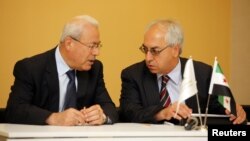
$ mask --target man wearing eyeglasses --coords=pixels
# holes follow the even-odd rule
[[[103,78],[103,66],[101,62],[95,59],[98,54],[99,55],[101,44],[97,20],[92,17],[85,15],[75,17],[67,23],[64,28],[58,46],[44,53],[18,61],[14,68],[14,72],[15,80],[11,90],[6,110],[6,121],[11,123],[34,124],[42,125],[46,124],[51,125],[69,126],[80,125],[92,125],[111,124],[117,122],[118,116],[115,106],[107,92]]]
[[[132,65],[123,70],[121,74],[122,83],[122,87],[120,101],[120,118],[124,121],[128,122],[151,123],[161,123],[165,121],[171,122],[177,124],[184,119],[190,117],[192,113],[198,113],[197,106],[196,97],[194,96],[186,100],[185,103],[181,103],[178,113],[176,114],[177,101],[179,97],[180,86],[182,81],[182,76],[185,64],[187,59],[179,57],[182,51],[183,35],[181,28],[176,22],[169,20],[159,20],[150,24],[146,30],[144,36],[144,41],[142,45],[139,49],[145,54],[145,60]],[[204,114],[207,101],[209,84],[212,71],[211,66],[200,62],[194,61],[194,67],[196,74],[197,84],[200,101],[201,111]],[[230,117],[234,124],[241,124],[246,118],[246,114],[241,105],[237,105],[237,119],[234,115]],[[211,98],[209,113],[218,113],[225,114],[225,109],[218,103],[216,99]]]

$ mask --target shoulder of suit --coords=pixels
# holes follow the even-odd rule
[[[212,66],[203,62],[199,61],[195,61],[194,59],[193,64],[194,62],[194,66],[198,66],[206,68],[211,68]]]
[[[210,65],[205,63],[197,60],[193,60],[194,67],[197,66],[210,67],[212,66]],[[180,57],[181,62],[185,64],[186,63],[188,59],[186,58],[184,58]]]
[[[27,57],[19,61],[41,61],[45,59],[46,61],[46,58],[54,57],[55,59],[55,48],[52,49],[47,51],[39,54],[34,55],[30,57]]]
[[[140,62],[138,62],[127,67],[123,69],[121,74],[124,75],[130,75],[134,77],[143,77],[144,73],[149,71],[144,60]]]
[[[21,64],[26,66],[30,66],[32,68],[40,68],[44,66],[46,66],[46,64],[49,64],[47,63],[53,61],[53,58],[55,61],[55,48],[52,49],[47,51],[33,56],[25,58],[21,60],[17,61],[16,65],[21,65]]]
[[[142,69],[146,66],[144,59],[143,61],[139,62],[133,64],[128,66],[129,67],[127,67],[122,70],[134,70],[138,71]]]

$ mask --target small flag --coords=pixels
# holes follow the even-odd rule
[[[225,77],[219,64],[216,58],[215,59],[215,60],[213,68],[212,76],[209,89],[209,94],[214,94],[218,96],[218,100],[221,105],[222,105],[234,115],[236,115],[236,106],[235,101],[232,94],[231,90],[230,90],[228,82],[227,82]]]
[[[182,84],[181,82],[180,94],[177,105],[176,111],[174,116],[175,118],[179,110],[180,103],[191,97],[196,94],[197,94],[198,90],[197,90],[195,74],[194,72],[193,61],[191,57],[190,57],[186,63],[184,72],[183,77]]]
[[[196,80],[194,71],[193,62],[192,58],[190,57],[187,62],[185,66],[184,74],[183,75],[183,80],[181,84],[180,92],[180,96],[178,102],[178,103],[182,102],[196,94],[198,92],[196,84]]]

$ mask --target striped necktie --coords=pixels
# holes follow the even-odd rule
[[[162,78],[162,82],[160,94],[160,101],[163,107],[168,107],[170,105],[171,101],[169,95],[169,94],[166,88],[167,82],[168,82],[170,78],[169,79],[168,75],[163,75]]]

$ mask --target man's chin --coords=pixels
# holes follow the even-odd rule
[[[158,71],[154,69],[150,69],[149,67],[149,71],[152,73],[158,73]]]
[[[150,72],[153,73],[157,73],[157,71],[158,70],[154,69],[154,67],[147,66]]]
[[[89,71],[92,67],[92,65],[87,65],[86,67],[86,65],[82,67],[81,66],[80,71]]]

